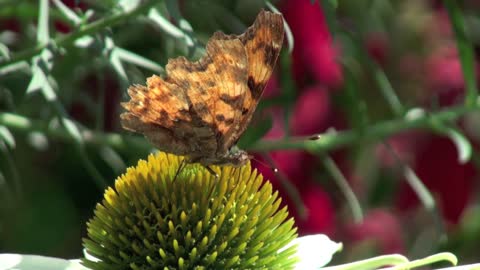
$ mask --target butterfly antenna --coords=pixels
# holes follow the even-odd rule
[[[257,162],[261,165],[269,169],[274,173],[277,174],[279,169],[274,166],[266,163],[254,157],[251,158],[251,159]]]
[[[178,167],[175,175],[172,181],[172,183],[175,182],[178,176],[181,171],[185,167],[186,163],[185,164],[185,159],[182,159],[182,160]]]

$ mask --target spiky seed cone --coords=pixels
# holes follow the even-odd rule
[[[115,183],[115,188],[107,188],[102,204],[97,204],[93,217],[88,223],[88,237],[83,240],[87,252],[101,261],[97,262],[83,259],[84,265],[93,269],[291,269],[296,262],[295,246],[278,251],[297,236],[293,219],[286,220],[288,213],[286,208],[279,210],[280,200],[277,192],[272,194],[272,185],[268,182],[263,183],[262,177],[248,165],[238,168],[227,166],[212,168],[219,174],[219,180],[200,165],[188,165],[174,178],[182,158],[171,154],[159,153],[148,157],[148,161],[141,160],[136,167],[128,169],[126,173],[118,178]]]

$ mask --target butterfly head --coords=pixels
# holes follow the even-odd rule
[[[252,158],[246,151],[239,149],[235,146],[230,149],[230,150],[225,157],[225,161],[230,164],[236,167],[239,167],[244,165]]]

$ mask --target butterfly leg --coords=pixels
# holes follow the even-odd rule
[[[172,183],[175,182],[178,176],[181,171],[186,166],[185,159],[182,159],[182,160],[178,167],[174,177],[172,181]]]
[[[210,166],[206,165],[208,166],[204,166],[207,170],[208,171],[218,180],[219,179],[219,175],[214,171],[213,170]]]

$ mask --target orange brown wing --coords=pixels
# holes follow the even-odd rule
[[[196,62],[191,62],[183,57],[170,60],[166,67],[167,75],[164,79],[157,76],[150,77],[147,81],[147,87],[133,86],[129,88],[130,101],[121,105],[129,112],[122,114],[122,125],[127,129],[142,133],[160,150],[178,154],[189,155],[192,160],[204,157],[217,157],[218,143],[232,128],[235,122],[234,114],[242,105],[241,100],[247,90],[247,60],[244,46],[239,39],[225,40],[212,39],[208,42],[206,55]],[[170,144],[168,140],[173,140],[174,144]]]
[[[231,133],[224,137],[226,138],[219,147],[225,148],[229,148],[236,143],[247,127],[257,106],[264,89],[271,75],[283,44],[284,30],[282,15],[262,10],[257,17],[253,25],[247,29],[244,33],[238,36],[234,35],[226,35],[220,32],[215,33],[213,38],[228,40],[235,39],[240,39],[244,45],[247,53],[248,65],[247,85],[249,92],[243,96],[239,118],[238,128],[230,130]]]
[[[242,97],[248,92],[247,85],[247,71],[248,65],[245,49],[241,41],[237,39],[227,40],[220,40],[213,38],[207,43],[206,54],[198,63],[191,63],[183,57],[170,60],[166,67],[168,75],[168,79],[183,87],[188,99],[191,103],[195,111],[205,124],[209,125],[215,128],[218,136],[221,137],[228,133],[232,128],[235,121],[235,112],[241,108]]]

